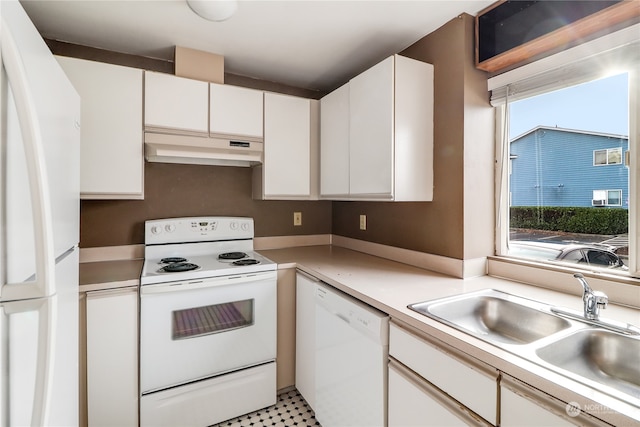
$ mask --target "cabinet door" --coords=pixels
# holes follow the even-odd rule
[[[311,191],[311,101],[307,99],[270,93],[265,93],[265,125],[263,179],[263,193],[266,198],[291,197],[296,198],[310,197]]]
[[[391,359],[389,363],[388,380],[388,427],[427,427],[431,426],[438,427],[472,425],[489,427],[491,425],[483,420],[440,390],[422,379],[400,364]]]
[[[349,81],[350,139],[349,161],[350,167],[350,192],[352,196],[364,196],[373,198],[388,199],[393,198],[393,184],[394,100],[394,57],[390,57]]]
[[[143,181],[144,170],[142,123],[142,92],[143,70],[67,57],[57,57],[57,59],[81,97],[81,139],[80,194],[82,199],[143,199]]]
[[[500,386],[500,391],[501,426],[508,427],[535,427],[539,426],[558,427],[567,427],[577,425],[587,427],[603,427],[609,425],[578,409],[567,404],[508,375],[502,374]]]
[[[320,189],[322,197],[330,198],[331,196],[346,197],[349,193],[349,84],[346,84],[322,98],[320,104],[321,114],[320,137]]]
[[[394,152],[394,201],[433,201],[433,134],[434,130],[433,119],[433,85],[434,69],[433,65],[412,59],[396,55],[395,72],[395,90],[394,115],[395,119]]]
[[[212,136],[219,135],[226,135],[257,138],[262,142],[263,134],[263,91],[234,86],[210,83],[210,132]]]
[[[178,77],[167,74],[151,72],[145,72],[145,101],[144,118],[145,130],[183,134],[208,135],[209,103],[209,83],[201,81]]]
[[[493,368],[465,354],[434,340],[433,338],[414,329],[407,325],[400,326],[392,322],[390,326],[390,333],[389,354],[397,360],[477,414],[492,424],[497,425],[498,389],[497,384],[498,372]]]
[[[86,308],[87,358],[87,400],[88,422],[89,426],[138,426],[138,347],[138,313],[138,297],[136,288],[128,288],[124,290],[87,292]]]
[[[316,308],[314,294],[316,285],[318,280],[299,271],[296,275],[296,367],[295,384],[297,389],[305,399],[312,409],[315,409],[315,315]]]

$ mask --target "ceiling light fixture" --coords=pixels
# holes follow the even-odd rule
[[[194,13],[207,20],[218,22],[227,20],[236,12],[238,5],[237,0],[187,0],[187,3]]]

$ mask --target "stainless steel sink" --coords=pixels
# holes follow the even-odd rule
[[[494,290],[485,290],[480,292],[465,294],[448,298],[409,305],[410,309],[445,323],[462,331],[489,342],[494,343],[519,345],[526,344],[539,340],[571,326],[569,321],[559,316],[550,313],[547,307],[536,302]]]
[[[640,399],[640,339],[604,330],[594,329],[583,329],[536,350],[536,355],[547,363],[585,378],[594,381],[599,385],[605,385]]]
[[[630,403],[640,408],[640,328],[604,319],[589,320],[570,310],[553,306],[491,289],[408,305],[412,310],[443,323],[559,374],[571,380],[577,381]]]

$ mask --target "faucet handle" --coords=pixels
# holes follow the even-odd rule
[[[604,292],[598,291],[592,291],[593,294],[595,298],[595,302],[598,307],[604,309],[606,309],[606,307],[608,303],[608,297]]]

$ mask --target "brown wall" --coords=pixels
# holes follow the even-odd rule
[[[251,168],[153,163],[145,163],[145,199],[140,201],[93,201],[85,200],[81,202],[81,247],[91,247],[136,244],[144,243],[144,221],[148,219],[189,216],[245,216],[255,218],[255,237],[270,236],[326,234],[331,233],[331,201],[258,201],[251,198]],[[293,226],[293,211],[302,212],[302,226]]]
[[[460,259],[465,258],[465,234],[473,231],[465,229],[465,146],[470,143],[488,146],[487,155],[492,157],[492,138],[487,139],[487,129],[492,129],[493,123],[488,98],[485,73],[474,69],[473,63],[473,17],[463,14],[417,42],[400,54],[434,64],[435,73],[434,144],[434,198],[432,202],[408,203],[373,202],[334,202],[332,213],[334,234]],[[468,133],[465,129],[467,102],[473,102],[475,106],[484,112],[485,121],[476,121],[477,128]],[[359,214],[367,214],[367,231],[359,231]],[[477,208],[491,211],[493,194],[485,194],[490,201],[490,205]],[[480,132],[483,140],[471,140],[475,132]],[[484,99],[482,108],[477,105],[477,98]],[[490,164],[488,171],[490,181],[493,168]],[[468,78],[466,74],[473,74],[476,78]],[[490,222],[488,226],[490,234],[493,228]],[[484,186],[483,190],[492,191]]]

